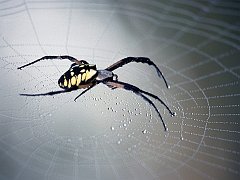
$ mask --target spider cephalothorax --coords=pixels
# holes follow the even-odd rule
[[[150,104],[155,109],[159,116],[161,120],[165,130],[167,130],[166,126],[164,122],[160,113],[155,105],[146,95],[147,95],[157,100],[164,105],[169,112],[171,116],[175,115],[163,101],[157,96],[153,94],[143,90],[133,85],[124,82],[118,81],[118,76],[112,72],[114,70],[122,66],[131,62],[137,62],[145,63],[149,65],[154,66],[157,72],[159,77],[162,77],[164,81],[167,88],[169,87],[165,78],[162,73],[156,65],[156,64],[146,57],[128,57],[118,61],[105,69],[101,70],[97,70],[96,65],[90,64],[84,60],[78,60],[73,57],[69,56],[45,56],[41,58],[20,67],[17,69],[21,69],[25,67],[33,64],[39,61],[49,59],[67,59],[74,63],[71,65],[69,70],[67,71],[59,78],[58,83],[63,90],[49,92],[45,93],[37,94],[19,94],[26,96],[40,96],[53,95],[68,92],[79,89],[86,89],[80,93],[74,100],[75,100],[83,94],[98,84],[102,83],[113,89],[120,88],[131,91],[140,96]]]

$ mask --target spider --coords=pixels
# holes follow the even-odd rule
[[[175,116],[176,114],[170,110],[170,108],[157,96],[149,92],[143,90],[131,84],[124,82],[119,81],[117,75],[112,72],[118,68],[131,62],[144,63],[152,66],[156,69],[158,76],[163,78],[164,81],[167,88],[171,88],[168,85],[166,80],[162,73],[157,66],[153,61],[146,57],[127,57],[116,62],[105,69],[101,70],[97,70],[96,65],[90,64],[84,60],[78,60],[71,56],[66,55],[62,56],[46,56],[17,68],[21,70],[26,67],[35,63],[43,60],[66,59],[74,63],[70,67],[58,80],[58,85],[64,90],[53,91],[45,93],[35,94],[19,94],[25,96],[45,96],[49,95],[50,96],[54,95],[73,91],[79,89],[86,89],[80,93],[74,100],[75,101],[82,95],[100,83],[107,85],[110,89],[120,88],[131,91],[140,96],[146,101],[155,109],[158,114],[160,118],[165,131],[167,130],[165,123],[160,113],[155,105],[147,96],[149,96],[157,100],[167,109],[171,116]]]

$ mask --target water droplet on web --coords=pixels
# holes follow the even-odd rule
[[[182,135],[180,138],[181,142],[183,139]]]
[[[119,139],[117,142],[117,144],[120,144],[122,140],[123,139]]]
[[[124,122],[123,127],[126,127],[128,125],[125,123]]]
[[[144,134],[148,133],[147,132],[147,130],[145,129],[141,132]]]
[[[109,128],[113,131],[114,129],[113,125],[112,127]]]

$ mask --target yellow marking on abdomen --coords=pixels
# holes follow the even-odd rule
[[[83,73],[81,79],[83,81],[84,81],[86,77],[86,73]]]
[[[68,83],[68,88],[71,88],[71,84],[70,79]]]
[[[64,77],[64,85],[66,88],[68,84],[66,79]]]
[[[97,71],[96,71],[92,69],[89,69],[91,70],[86,72],[86,76],[85,81],[89,80],[90,79],[95,75]]]
[[[77,81],[76,84],[78,87],[81,81],[81,75],[80,73],[77,77]]]
[[[76,83],[76,79],[74,75],[71,79],[71,84],[74,86]]]

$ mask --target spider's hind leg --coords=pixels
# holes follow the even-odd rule
[[[111,80],[113,81],[103,81],[104,85],[105,84],[109,87],[113,89],[116,88],[123,88],[123,89],[131,91],[140,96],[150,104],[155,109],[159,116],[161,120],[164,127],[165,131],[167,130],[165,123],[160,113],[154,103],[147,97],[144,95],[147,95],[159,101],[160,101],[160,103],[164,105],[169,112],[171,116],[175,116],[176,114],[170,110],[170,108],[157,96],[153,94],[142,90],[135,86],[124,82],[117,81]]]

